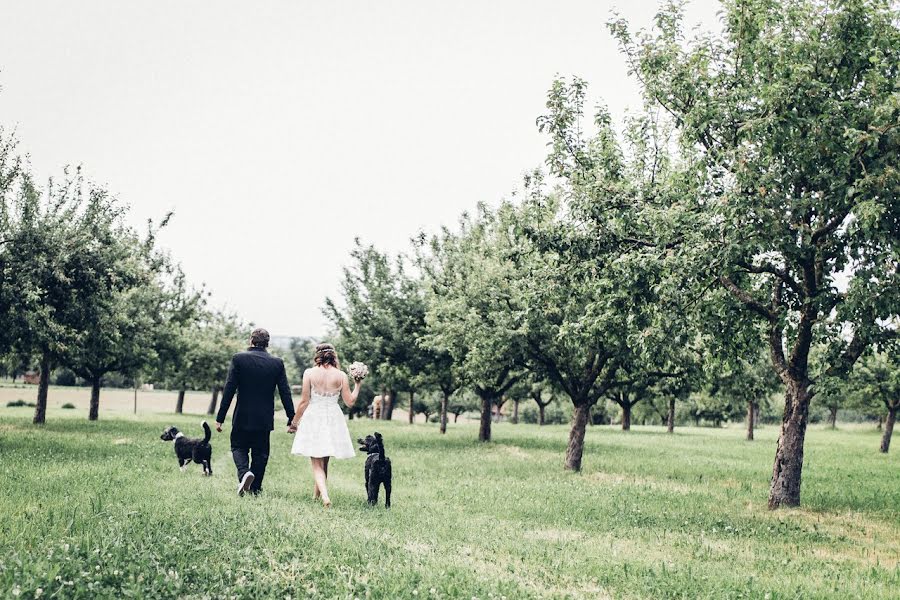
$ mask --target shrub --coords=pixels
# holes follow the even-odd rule
[[[22,399],[16,399],[18,400],[8,402],[6,407],[34,407],[36,403],[32,402],[27,402]]]
[[[70,403],[66,403],[61,406],[62,409],[74,409],[76,408],[74,404]]]
[[[74,372],[65,368],[59,368],[54,374],[54,384],[60,386],[75,386],[77,382],[77,378]]]

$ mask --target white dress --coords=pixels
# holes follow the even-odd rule
[[[321,394],[311,386],[309,404],[301,417],[292,447],[291,453],[311,457],[332,457],[340,459],[349,459],[356,455],[344,415],[338,404],[341,391],[331,394]]]

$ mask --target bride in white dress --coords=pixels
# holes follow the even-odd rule
[[[360,389],[359,383],[355,381],[353,391],[349,389],[349,376],[342,371],[334,347],[329,344],[319,344],[316,348],[314,362],[316,366],[304,371],[301,397],[296,408],[296,413],[289,430],[297,432],[290,453],[310,457],[315,486],[314,497],[321,499],[325,507],[331,506],[327,488],[327,471],[330,458],[346,459],[356,456],[344,415],[338,404],[338,397],[342,399],[347,407],[351,407],[356,400]]]

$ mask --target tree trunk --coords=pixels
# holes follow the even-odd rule
[[[514,424],[518,424],[519,419],[518,414],[519,416],[519,400],[514,400],[514,407],[513,414],[511,422]]]
[[[888,453],[898,406],[892,406],[889,410],[886,418],[880,447],[880,451],[883,453]]]
[[[669,399],[668,403],[667,426],[667,433],[674,433],[675,417],[675,397]]]
[[[454,413],[454,423],[457,423],[458,419],[459,413]]]
[[[482,402],[481,411],[479,433],[478,441],[486,442],[491,440],[491,434],[492,408],[493,404],[492,397],[486,394],[480,397]]]
[[[584,441],[586,429],[590,414],[590,406],[585,403],[575,406],[565,459],[565,470],[580,471],[584,447]]]
[[[622,410],[622,431],[630,431],[631,425],[631,413],[632,405],[628,403],[621,404]]]
[[[753,441],[754,439],[755,409],[755,404],[752,402],[748,402],[747,421],[747,433],[746,437],[747,441]]]
[[[414,419],[414,391],[410,389],[409,396],[409,400],[410,404],[409,406],[408,423],[413,425]],[[427,422],[427,414],[426,416],[426,424]]]
[[[41,357],[40,366],[40,376],[35,410],[33,420],[33,424],[43,424],[46,419],[46,413],[49,387],[50,359],[49,354],[45,352]]]
[[[836,420],[837,416],[838,408],[837,406],[829,407],[829,416],[828,420],[830,425],[832,429],[836,429]]]
[[[99,414],[99,405],[101,381],[101,377],[94,377],[91,381],[91,392],[89,410],[89,421],[97,421]]]
[[[538,405],[539,409],[539,426],[543,426],[545,423],[545,405],[539,403]]]
[[[179,390],[175,410],[176,414],[183,414],[183,407],[185,395],[185,390]]]
[[[212,394],[209,406],[208,405],[207,414],[212,416],[216,411],[218,403],[218,399],[220,388],[219,386],[214,386],[212,390]]]
[[[440,433],[445,435],[447,427],[447,412],[449,401],[449,393],[443,392],[440,408]]]
[[[809,381],[804,378],[799,380],[790,380],[787,385],[783,418],[773,469],[768,505],[770,509],[799,506],[800,497],[805,435],[808,421],[808,412],[811,396],[809,392]]]

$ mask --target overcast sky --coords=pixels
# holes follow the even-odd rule
[[[329,326],[320,312],[326,296],[334,295],[355,236],[393,252],[404,250],[415,232],[455,224],[459,215],[480,202],[497,203],[518,186],[524,172],[543,163],[546,139],[536,131],[535,118],[544,112],[545,94],[556,74],[586,78],[594,100],[602,98],[618,118],[638,103],[637,91],[604,24],[615,7],[638,28],[651,26],[656,1],[494,1],[318,2],[294,0],[254,2],[3,0],[0,38],[0,124],[14,128],[39,180],[59,173],[64,164],[82,164],[89,176],[131,205],[135,225],[174,209],[175,216],[160,241],[179,259],[192,281],[210,288],[213,301],[280,335],[323,335]],[[717,30],[717,1],[692,1],[687,22]]]

